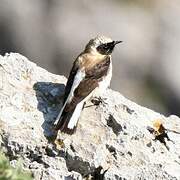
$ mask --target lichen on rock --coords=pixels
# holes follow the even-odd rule
[[[62,105],[62,101],[66,80],[65,76],[54,75],[39,67],[20,54],[12,53],[0,57],[0,113],[1,149],[6,153],[13,165],[20,157],[23,161],[24,169],[29,169],[33,174],[35,179],[51,180],[68,179],[104,179],[108,180],[117,179],[180,179],[180,133],[180,119],[175,116],[166,117],[149,109],[140,106],[124,97],[118,92],[108,89],[103,96],[107,103],[96,106],[91,106],[92,102],[88,101],[80,117],[76,133],[71,136],[59,132],[55,134],[53,128],[54,121]],[[153,127],[153,123],[155,119],[161,119],[164,127],[173,131],[166,131],[170,140],[165,138],[166,146],[158,140],[148,131],[147,127]]]

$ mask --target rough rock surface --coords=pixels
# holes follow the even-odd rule
[[[18,159],[22,159],[23,163],[25,169],[30,169],[34,175],[34,179],[53,180],[66,179],[64,180],[89,179],[104,179],[108,180],[133,179],[180,179],[180,133],[180,119],[175,116],[166,117],[149,109],[140,106],[132,102],[124,97],[119,93],[109,89],[103,96],[105,103],[95,106],[89,101],[83,111],[75,134],[71,136],[59,132],[56,134],[53,130],[53,123],[62,105],[61,101],[63,94],[66,81],[65,77],[52,74],[41,68],[29,61],[24,56],[14,53],[0,56],[0,117],[1,147],[9,158],[12,165],[15,166]],[[165,138],[164,144],[147,130],[147,126],[152,127],[155,119],[161,119],[165,128],[169,129],[166,134],[170,139]]]

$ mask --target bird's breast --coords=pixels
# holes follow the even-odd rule
[[[99,83],[98,82],[98,87],[94,90],[93,97],[95,97],[99,96],[104,93],[104,92],[110,85],[111,80],[112,76],[112,63],[111,61],[109,67],[106,77],[105,75]]]

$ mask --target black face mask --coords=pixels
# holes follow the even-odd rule
[[[108,43],[102,44],[100,45],[96,48],[99,53],[103,55],[110,55],[112,52],[116,44],[123,42],[121,41],[113,41]]]

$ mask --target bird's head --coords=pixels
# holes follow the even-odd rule
[[[112,53],[115,46],[116,45],[122,42],[123,41],[114,41],[111,39],[107,37],[103,36],[98,36],[95,38],[90,40],[88,44],[86,45],[85,50],[85,51],[93,53],[97,53],[103,55],[110,55]]]

